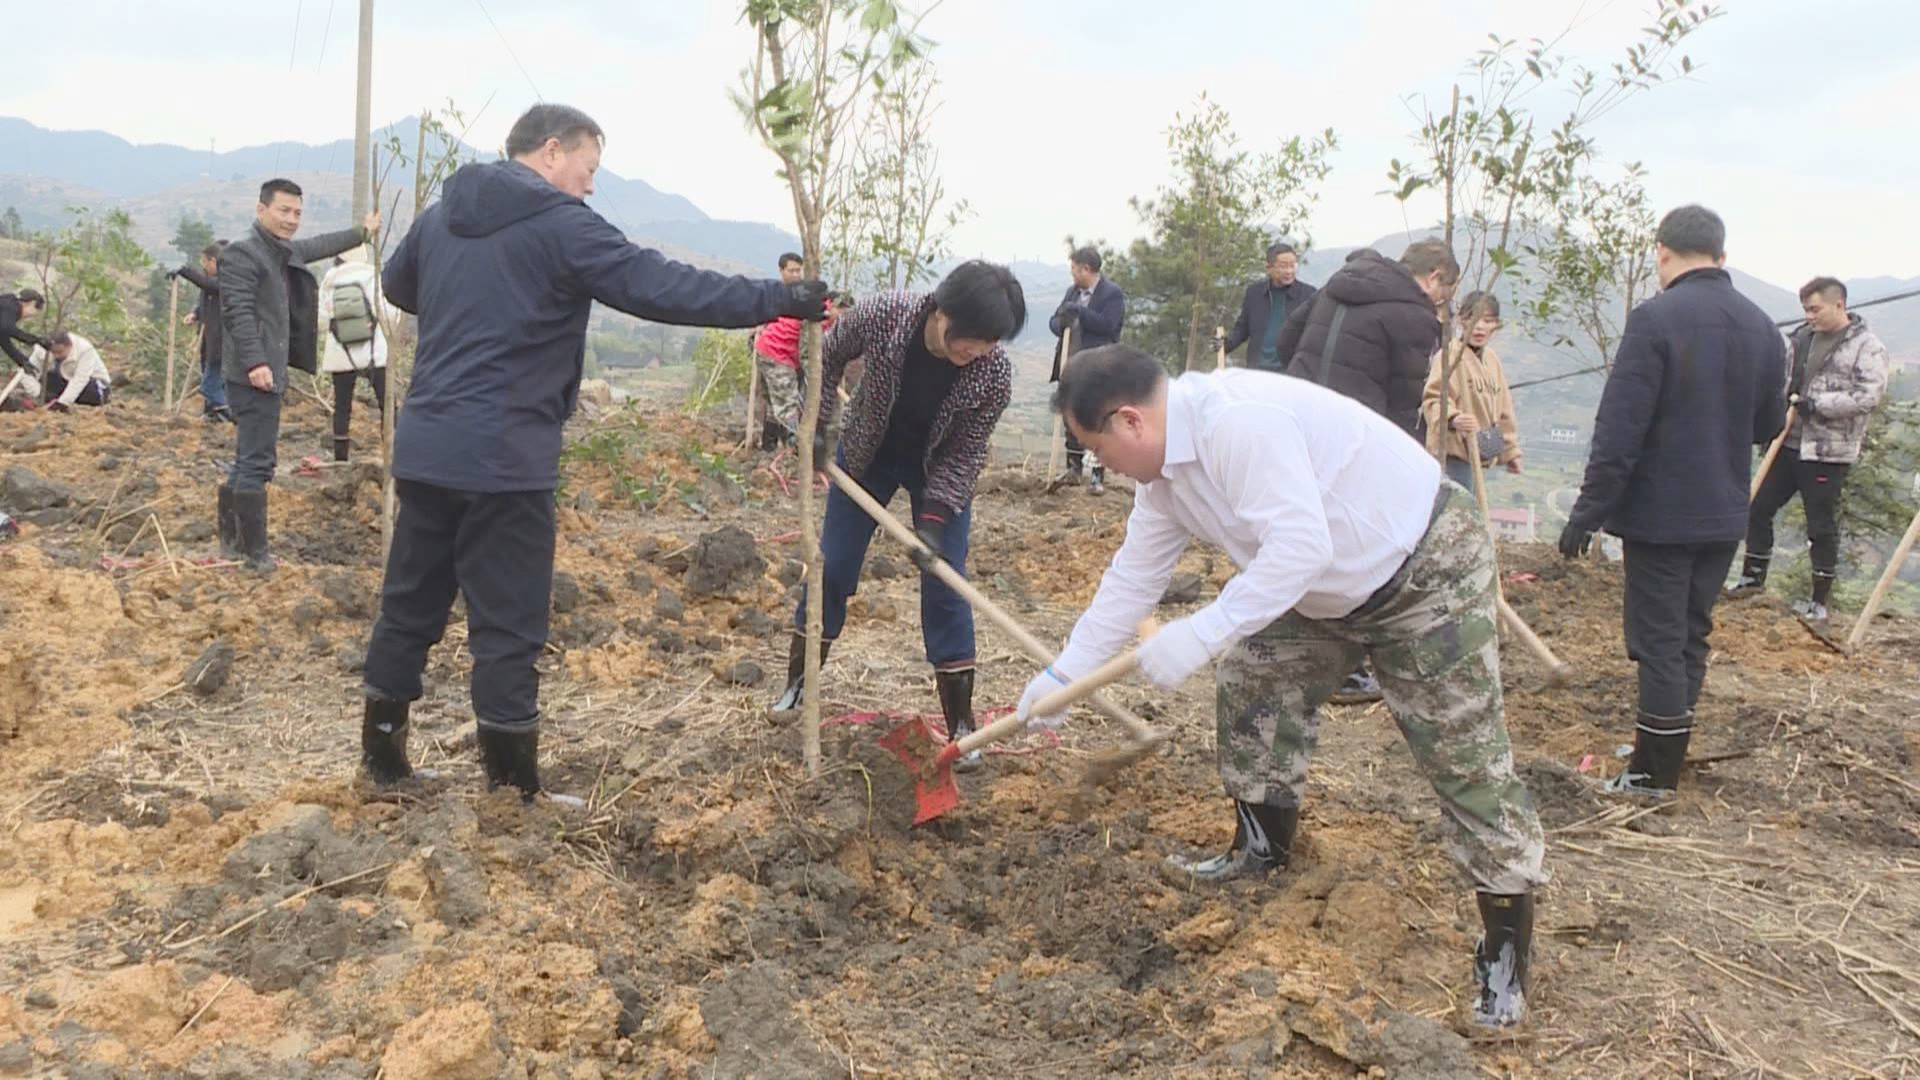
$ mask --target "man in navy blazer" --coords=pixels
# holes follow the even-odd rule
[[[1059,339],[1070,325],[1073,329],[1070,347],[1072,351],[1117,343],[1125,316],[1126,298],[1121,289],[1101,274],[1102,256],[1093,246],[1082,246],[1070,256],[1070,272],[1073,282],[1049,322],[1049,329]],[[1087,453],[1070,432],[1066,436],[1067,471],[1049,483],[1049,492],[1080,483],[1084,472],[1090,464],[1090,494],[1097,495],[1104,493],[1104,468],[1095,456],[1091,463],[1086,462]],[[1058,382],[1063,364],[1070,361],[1070,354],[1057,343],[1050,382]]]

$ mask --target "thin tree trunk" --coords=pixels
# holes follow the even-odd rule
[[[822,758],[820,730],[821,713],[820,646],[824,631],[823,556],[815,503],[815,473],[824,470],[826,463],[814,460],[815,433],[819,427],[823,405],[823,340],[818,321],[807,321],[804,336],[805,393],[797,438],[800,463],[800,500],[801,533],[806,571],[804,688],[803,693],[803,762],[810,778],[820,777]],[[805,234],[805,259],[809,275],[819,274],[819,244],[817,224]]]

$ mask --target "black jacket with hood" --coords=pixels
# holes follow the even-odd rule
[[[1406,268],[1370,249],[1355,251],[1308,304],[1292,313],[1280,333],[1275,352],[1277,370],[1324,385],[1367,405],[1412,435],[1417,431],[1424,388],[1433,355],[1440,345],[1442,328],[1434,305]],[[1337,315],[1340,335],[1329,351],[1328,337]]]
[[[593,300],[653,322],[724,327],[754,327],[782,315],[786,292],[782,283],[701,271],[635,245],[580,199],[560,191],[524,164],[509,160],[465,165],[446,181],[442,198],[416,221],[383,270],[383,291],[389,302],[418,316],[418,340],[412,380],[396,432],[395,477],[471,492],[543,491],[556,488],[563,426],[574,407],[582,375],[587,324]]]
[[[0,294],[0,349],[23,370],[31,370],[29,358],[19,350],[18,343],[50,348],[48,341],[19,327],[23,307],[16,293]]]

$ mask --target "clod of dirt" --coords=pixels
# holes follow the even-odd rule
[[[9,466],[0,477],[0,505],[15,513],[21,513],[66,506],[71,498],[71,488],[63,482],[42,476],[23,466]]]
[[[1204,579],[1201,575],[1189,572],[1183,572],[1174,574],[1159,602],[1162,605],[1174,605],[1191,603],[1197,601],[1201,595]]]
[[[696,544],[685,580],[686,591],[691,597],[736,596],[743,590],[752,588],[764,570],[765,562],[759,554],[753,536],[738,526],[728,525],[702,535]]]
[[[571,612],[579,606],[582,594],[576,579],[571,574],[556,571],[553,576],[551,591],[551,602],[553,611],[562,614]]]
[[[341,645],[334,654],[336,664],[343,673],[352,674],[359,673],[364,667],[366,659],[366,649],[351,645]]]
[[[600,507],[599,501],[592,492],[583,490],[576,495],[573,501],[574,509],[585,514],[597,513]]]
[[[779,965],[771,961],[756,961],[733,973],[702,997],[699,1014],[719,1049],[705,1072],[712,1077],[740,1080],[751,1077],[826,1076],[841,1070],[835,1059],[812,1039],[793,1007],[794,992]]]
[[[655,600],[654,614],[659,618],[677,621],[684,619],[685,607],[680,597],[671,589],[661,588]]]
[[[876,580],[890,580],[905,576],[909,571],[909,566],[888,553],[881,553],[872,557],[868,562],[866,572],[868,576]]]
[[[350,619],[367,619],[375,615],[372,593],[361,586],[354,576],[346,573],[327,574],[320,582],[321,595],[332,602],[340,615]]]
[[[211,696],[224,687],[230,675],[235,656],[235,650],[231,643],[222,638],[210,644],[188,667],[182,677],[182,681],[193,691],[202,696]]]
[[[726,672],[724,678],[731,684],[744,687],[758,686],[764,681],[765,675],[764,669],[752,661],[743,660],[732,665]]]
[[[777,579],[781,585],[789,587],[795,586],[803,579],[805,572],[805,564],[795,559],[787,559],[782,564],[777,574]]]
[[[381,1057],[380,1072],[391,1080],[496,1080],[505,1064],[497,1043],[493,1019],[482,1004],[471,1001],[428,1011],[398,1028]]]
[[[302,599],[295,605],[290,614],[291,621],[296,629],[304,632],[313,628],[324,616],[325,612],[312,597]]]
[[[438,918],[454,928],[471,926],[486,914],[488,907],[487,882],[481,870],[463,851],[448,845],[439,845],[425,860],[426,875],[432,888]]]
[[[48,432],[45,424],[40,424],[14,442],[11,448],[14,453],[26,453],[38,448],[45,443],[48,437]]]
[[[729,626],[744,633],[757,637],[773,634],[779,624],[764,612],[754,608],[742,608],[734,612],[729,619]]]

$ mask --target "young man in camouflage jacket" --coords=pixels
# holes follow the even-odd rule
[[[1823,622],[1837,571],[1839,536],[1836,512],[1847,472],[1859,458],[1870,416],[1883,398],[1889,382],[1889,352],[1858,315],[1848,312],[1846,285],[1831,277],[1818,277],[1803,287],[1799,294],[1807,320],[1787,338],[1785,380],[1796,415],[1786,441],[1752,502],[1742,576],[1733,593],[1743,595],[1763,590],[1773,552],[1773,518],[1796,493],[1802,499],[1812,566],[1811,598],[1795,603],[1795,610],[1810,621]]]

